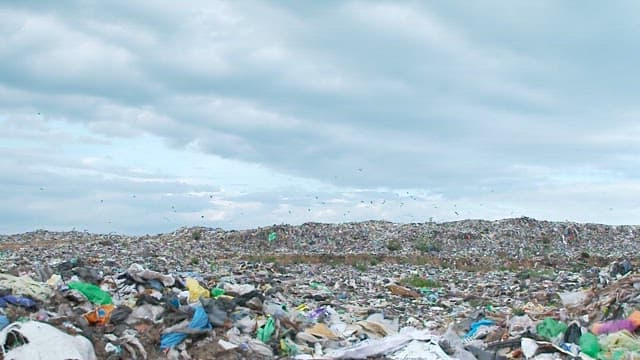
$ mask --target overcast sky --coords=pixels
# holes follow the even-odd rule
[[[640,99],[639,72],[640,2],[634,1],[453,1],[421,2],[332,1],[123,1],[2,1],[0,7],[0,234],[44,229],[141,234],[162,232],[193,225],[238,229],[282,223],[338,222],[380,219],[398,222],[446,221],[473,218],[494,219],[523,216],[541,219],[620,224],[640,224]]]

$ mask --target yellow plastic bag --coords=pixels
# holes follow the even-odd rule
[[[202,297],[210,297],[209,291],[200,285],[196,279],[190,278],[186,278],[186,286],[189,292],[189,301],[190,303],[198,301]]]

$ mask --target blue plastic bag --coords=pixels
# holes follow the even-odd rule
[[[478,329],[482,326],[490,326],[495,324],[495,321],[487,319],[482,319],[472,324],[469,331],[464,337],[467,338],[472,338],[477,333]]]
[[[197,306],[195,310],[193,317],[188,327],[188,328],[193,329],[211,329],[212,327],[209,322],[208,317],[206,312],[202,306]],[[170,333],[162,335],[161,339],[160,348],[164,350],[165,349],[171,348],[181,343],[187,336],[187,334],[181,333]]]
[[[23,307],[28,309],[36,307],[36,302],[30,298],[11,295],[7,295],[0,298],[0,307],[5,307],[9,304]]]
[[[6,315],[0,315],[0,330],[4,329],[4,328],[10,324],[10,322]]]

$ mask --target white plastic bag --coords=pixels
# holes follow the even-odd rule
[[[587,291],[564,292],[558,294],[560,298],[562,303],[564,307],[571,308],[580,306],[586,303],[592,298],[593,294],[592,292],[587,290]]]
[[[4,359],[23,360],[34,360],[38,359],[59,360],[73,359],[76,360],[96,360],[96,357],[93,346],[88,339],[80,335],[74,336],[65,333],[48,324],[35,321],[29,321],[24,323],[13,323],[9,325],[0,332],[0,342]]]

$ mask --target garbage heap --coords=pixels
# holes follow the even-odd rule
[[[0,346],[4,359],[265,359],[283,358],[304,359],[571,359],[640,359],[640,341],[636,335],[640,322],[640,275],[631,261],[617,261],[600,268],[585,265],[582,269],[541,268],[518,271],[496,270],[483,273],[408,264],[371,264],[366,268],[357,268],[351,265],[299,264],[286,265],[239,262],[221,263],[209,271],[160,271],[135,262],[122,268],[116,263],[95,268],[81,258],[73,258],[55,263],[35,263],[17,273],[0,273]]]
[[[127,258],[131,262],[146,264],[160,271],[173,271],[198,267],[207,271],[207,263],[214,263],[223,258],[297,254],[305,255],[372,254],[397,257],[418,256],[431,256],[445,264],[478,263],[497,268],[509,261],[516,263],[537,258],[562,263],[577,257],[625,257],[637,250],[637,241],[640,236],[640,226],[591,224],[542,221],[523,217],[496,221],[470,220],[440,223],[433,222],[402,224],[380,221],[335,224],[307,223],[298,226],[278,225],[237,231],[202,227],[181,228],[169,233],[152,235],[130,236],[119,234],[93,234],[86,232],[54,232],[42,230],[20,234],[0,235],[0,245],[11,244],[13,248],[3,254],[6,262],[34,261],[55,262],[83,254],[94,254],[95,261],[104,262]],[[42,252],[38,249],[51,246],[53,251]]]

